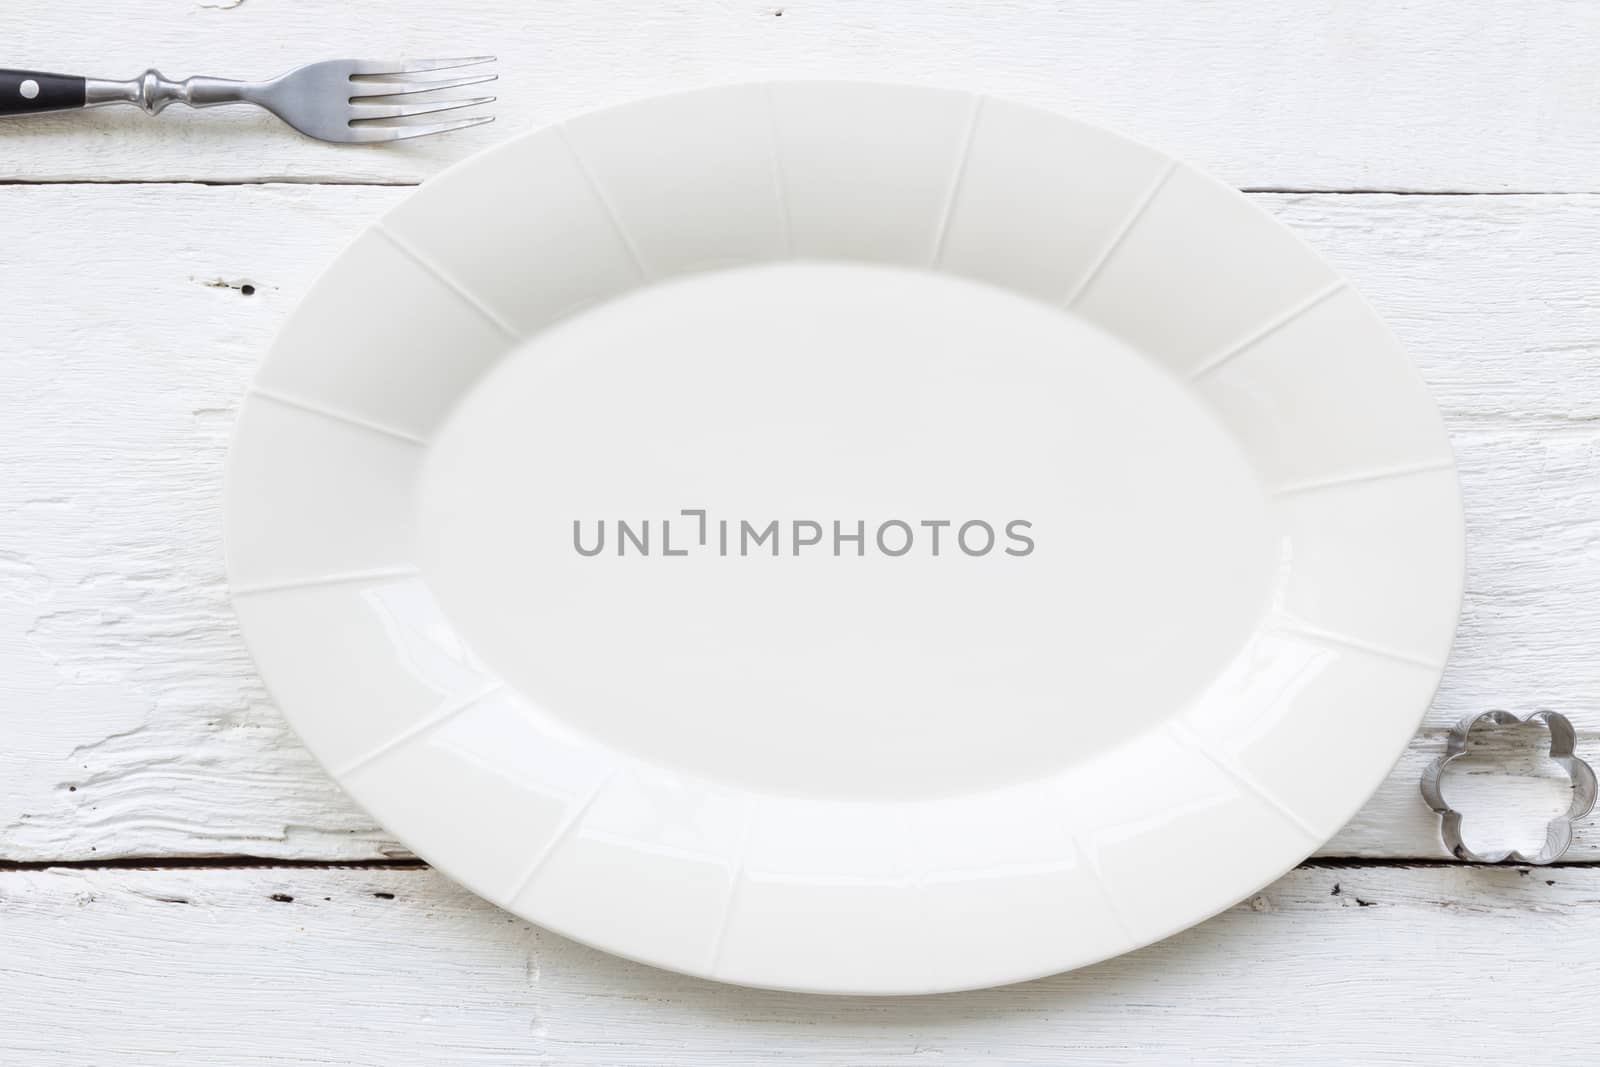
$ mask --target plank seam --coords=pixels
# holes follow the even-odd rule
[[[417,188],[423,180],[403,180],[349,179],[284,175],[262,178],[218,179],[178,178],[0,178],[0,187],[75,186],[193,186],[217,188],[281,185],[303,187],[323,186],[333,188]],[[1247,195],[1358,196],[1374,195],[1416,197],[1585,197],[1600,196],[1600,189],[1452,189],[1356,187],[1240,186],[1238,191]]]
[[[142,870],[146,871],[225,870],[433,870],[425,861],[412,857],[368,860],[318,860],[232,855],[208,857],[131,857],[119,859],[0,861],[0,874],[58,870]],[[1517,862],[1469,863],[1447,858],[1423,856],[1399,857],[1334,856],[1309,857],[1295,866],[1296,870],[1393,869],[1417,868],[1549,870],[1594,868],[1600,865],[1600,859],[1565,859],[1539,867]]]

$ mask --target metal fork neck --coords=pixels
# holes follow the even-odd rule
[[[150,69],[137,78],[126,81],[87,79],[85,85],[85,107],[125,104],[137,106],[153,116],[171,104],[178,103],[197,108],[249,100],[250,83],[203,77],[192,77],[180,82],[167,79],[155,69]]]

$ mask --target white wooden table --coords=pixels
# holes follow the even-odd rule
[[[1585,754],[1600,755],[1600,5],[1588,0],[1412,0],[1405,2],[810,0],[404,0],[333,4],[315,0],[6,0],[0,7],[0,63],[125,78],[155,61],[169,74],[266,75],[317,57],[496,53],[502,58],[497,125],[386,150],[309,143],[257,114],[109,111],[0,127],[0,1064],[360,1064],[1041,1062],[1176,1059],[1490,1062],[1524,1045],[1537,1063],[1591,1059],[1600,1047],[1585,970],[1600,956],[1600,825],[1585,823],[1566,862],[1549,869],[1464,867],[1443,853],[1415,782],[1452,720],[1487,707],[1563,709],[1580,725]],[[510,918],[422,866],[340,794],[287,729],[251,667],[225,595],[217,507],[233,408],[275,327],[341,246],[417,182],[468,153],[573,112],[670,89],[773,76],[864,77],[960,85],[1059,108],[1140,136],[1239,185],[1333,259],[1386,316],[1421,366],[1450,425],[1464,480],[1469,546],[1467,598],[1454,658],[1424,728],[1377,797],[1314,859],[1239,907],[1170,941],[1078,973],[985,993],[896,1001],[815,998],[746,991],[677,977],[606,957]],[[1456,780],[1478,833],[1537,840],[1545,814],[1565,803],[1560,781],[1482,773]],[[1478,758],[1478,771],[1542,767],[1510,747]]]

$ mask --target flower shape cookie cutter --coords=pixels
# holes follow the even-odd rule
[[[1440,833],[1444,844],[1456,858],[1471,862],[1498,863],[1508,859],[1524,864],[1543,865],[1553,862],[1566,852],[1573,840],[1574,822],[1588,815],[1596,803],[1597,781],[1593,768],[1575,754],[1576,730],[1565,716],[1553,711],[1538,711],[1524,718],[1503,710],[1494,710],[1460,720],[1450,732],[1445,753],[1426,767],[1421,780],[1421,792],[1429,807],[1440,816]],[[1441,786],[1446,766],[1466,752],[1470,732],[1479,725],[1507,726],[1540,720],[1549,732],[1549,756],[1564,767],[1571,779],[1572,799],[1568,811],[1549,821],[1544,844],[1532,857],[1515,849],[1487,854],[1475,853],[1465,845],[1461,836],[1462,814],[1450,807],[1443,798]]]

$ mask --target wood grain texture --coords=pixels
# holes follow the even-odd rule
[[[1600,926],[1593,919],[1600,869],[1416,868],[1301,869],[1219,917],[1164,942],[1086,970],[1002,989],[903,1000],[831,998],[752,991],[682,978],[600,954],[513,919],[427,870],[56,870],[0,873],[0,1061],[37,1067],[162,1061],[242,1067],[422,1064],[708,1065],[801,1062],[815,1065],[1132,1062],[1500,1064],[1513,1049],[1545,1064],[1592,1062],[1600,1041],[1588,1019],[1593,993],[1579,977],[1600,953]]]
[[[1120,128],[1212,170],[1235,185],[1263,188],[1596,191],[1600,145],[1600,81],[1594,73],[1600,9],[1588,0],[1417,0],[1402,4],[1196,0],[1155,4],[1101,0],[1064,4],[1048,0],[629,0],[599,4],[586,0],[439,2],[435,0],[163,0],[73,5],[70,16],[53,0],[8,0],[0,9],[0,39],[17,62],[36,68],[126,79],[154,64],[168,74],[264,78],[310,60],[340,55],[429,57],[496,52],[503,62],[494,127],[389,149],[353,150],[305,141],[263,115],[237,110],[188,115],[179,107],[153,121],[128,108],[31,121],[5,128],[0,180],[200,179],[413,182],[512,133],[612,102],[728,81],[784,77],[862,78],[956,85],[1055,107]]]
[[[287,730],[256,676],[234,624],[223,581],[218,507],[232,410],[275,327],[341,245],[406,192],[377,186],[0,186],[0,243],[29,254],[0,257],[0,335],[7,349],[0,368],[0,699],[8,734],[0,753],[0,859],[21,861],[221,855],[343,860],[406,854],[351,805]],[[1587,729],[1586,752],[1600,755],[1600,477],[1600,309],[1592,290],[1600,271],[1600,196],[1261,195],[1259,200],[1326,252],[1375,303],[1419,361],[1451,425],[1462,471],[1469,531],[1468,595],[1456,651],[1425,730],[1380,792],[1323,854],[1378,857],[1441,857],[1432,818],[1417,798],[1415,779],[1451,721],[1489,707],[1557,707]],[[1530,797],[1482,807],[1506,834],[1537,834],[1550,793],[1535,782]],[[1582,834],[1576,857],[1600,861],[1600,834]],[[38,263],[74,263],[72,285]]]

